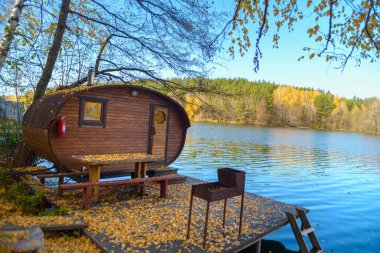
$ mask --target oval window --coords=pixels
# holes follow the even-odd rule
[[[165,122],[166,118],[166,114],[162,111],[157,111],[155,114],[155,121],[157,124],[161,124]]]

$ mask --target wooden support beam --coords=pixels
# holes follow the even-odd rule
[[[69,172],[65,173],[51,173],[37,174],[36,176],[40,179],[51,178],[66,177],[79,176],[84,175],[88,175],[88,173],[74,172]]]
[[[32,190],[36,192],[41,191],[47,190],[46,189],[46,187],[40,182],[33,177],[34,176],[28,175],[24,175],[19,178],[28,185]]]
[[[255,251],[253,252],[257,253],[261,253],[261,248],[262,240],[260,240],[256,243],[255,244]]]
[[[101,252],[105,253],[109,253],[112,251],[107,250],[107,248],[102,244],[100,240],[99,240],[94,236],[86,229],[83,230],[83,235],[84,235],[90,239],[101,251]]]
[[[73,223],[71,224],[64,224],[66,225],[60,224],[56,225],[56,224],[43,225],[39,225],[39,226],[43,232],[50,232],[59,231],[78,230],[82,230],[88,228],[88,224],[86,223]]]

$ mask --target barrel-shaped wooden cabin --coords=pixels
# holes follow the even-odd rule
[[[73,159],[71,155],[106,154],[135,153],[145,153],[162,156],[166,159],[159,166],[171,164],[180,154],[184,146],[187,129],[190,125],[189,119],[183,107],[170,97],[153,90],[141,87],[128,85],[106,85],[102,86],[94,86],[60,91],[47,95],[36,101],[29,107],[24,116],[23,131],[25,142],[30,145],[33,151],[38,155],[52,162],[59,168],[71,171],[82,171],[83,165]],[[101,173],[123,172],[132,171],[134,167],[130,165],[115,165],[103,166]],[[66,123],[65,136],[59,135],[58,127],[64,116]]]

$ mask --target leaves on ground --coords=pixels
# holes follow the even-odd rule
[[[29,226],[39,224],[64,224],[85,220],[89,225],[89,231],[112,249],[117,249],[128,252],[140,252],[145,250],[168,251],[181,248],[183,252],[188,252],[197,247],[202,248],[204,226],[206,206],[206,202],[197,198],[194,198],[190,239],[186,241],[187,224],[188,220],[191,185],[187,184],[169,185],[169,198],[165,199],[159,198],[159,186],[149,182],[146,186],[148,195],[143,197],[137,196],[123,188],[102,196],[99,203],[94,204],[92,208],[87,210],[82,209],[82,191],[78,190],[65,192],[62,198],[58,196],[56,190],[48,190],[44,193],[55,205],[67,209],[70,215],[62,216],[46,216],[42,217],[30,216],[23,216],[19,213],[4,215],[9,207],[0,207],[0,214],[4,214],[0,220],[0,224],[9,223],[21,226]],[[254,195],[248,195],[244,204],[244,210],[242,236],[238,241],[238,227],[240,207],[240,197],[228,199],[225,228],[222,227],[223,201],[211,203],[210,208],[209,222],[207,240],[207,251],[219,252],[234,248],[245,240],[251,240],[262,234],[265,230],[272,229],[286,220],[284,212],[294,210],[292,206]],[[60,243],[57,239],[57,248]]]

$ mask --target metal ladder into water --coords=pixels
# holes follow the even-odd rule
[[[313,252],[318,253],[324,253],[325,251],[326,250],[322,249],[320,244],[315,234],[315,228],[311,226],[311,225],[308,219],[304,210],[297,208],[296,207],[297,214],[301,221],[301,227],[299,227],[297,222],[296,220],[296,216],[292,213],[286,212],[286,215],[289,221],[294,234],[298,244],[300,248],[300,252],[303,253],[309,253]],[[307,235],[313,247],[311,250],[309,250],[304,237]]]

